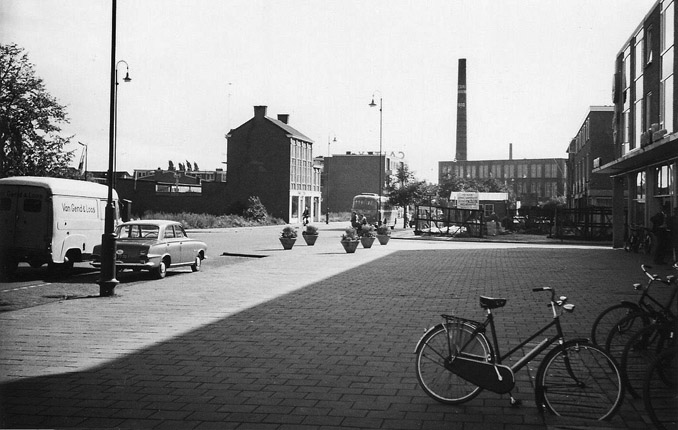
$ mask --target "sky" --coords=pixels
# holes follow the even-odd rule
[[[610,105],[615,57],[656,0],[162,0],[117,0],[117,55],[119,81],[117,101],[117,170],[168,168],[168,161],[197,163],[201,171],[227,167],[226,133],[252,118],[254,105],[268,105],[267,117],[290,114],[289,124],[314,141],[313,156],[379,150],[379,109],[368,106],[374,94],[377,105],[382,100],[382,148],[385,153],[402,152],[415,177],[437,183],[438,162],[454,160],[456,137],[457,71],[459,58],[467,59],[468,160],[508,159],[510,142],[513,146],[513,158],[566,158],[566,147],[578,131],[591,106]],[[62,125],[63,135],[73,136],[69,150],[75,150],[74,167],[83,149],[77,142],[88,145],[88,170],[108,169],[112,13],[111,0],[0,0],[0,44],[15,43],[25,49],[47,91],[66,107],[71,123]],[[123,82],[127,63],[131,82]]]

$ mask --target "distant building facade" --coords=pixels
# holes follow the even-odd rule
[[[315,165],[313,155],[313,141],[289,125],[289,115],[281,114],[275,119],[266,116],[267,106],[255,106],[253,118],[228,133],[227,138],[227,154],[228,158],[227,181],[230,198],[245,207],[250,196],[258,196],[271,215],[281,218],[288,222],[300,222],[305,207],[309,208],[312,220],[319,220],[321,211],[320,167]]]
[[[612,124],[614,115],[614,106],[591,106],[584,120],[575,136],[568,147],[567,176],[567,203],[569,208],[604,207],[612,207],[612,184],[608,175],[597,173],[592,173],[593,169],[610,162],[614,159],[614,149]]]
[[[397,173],[399,167],[406,165],[403,152],[383,153],[380,157],[378,152],[360,152],[362,153],[347,152],[343,154],[337,154],[321,159],[323,165],[322,184],[322,192],[325,208],[333,212],[347,212],[351,210],[353,197],[362,193],[372,193],[376,194],[383,193],[391,177]]]
[[[473,179],[486,179],[493,178],[507,185],[508,189],[512,191],[516,201],[520,201],[521,206],[536,206],[555,197],[564,196],[566,192],[566,159],[559,158],[525,159],[517,160],[510,158],[506,160],[475,160],[439,161],[439,169],[438,182],[443,183],[446,178],[453,177]]]
[[[649,219],[665,205],[669,205],[672,210],[678,207],[676,188],[678,181],[678,89],[675,78],[678,61],[676,53],[676,35],[678,31],[675,0],[658,0],[635,29],[630,29],[631,36],[622,46],[616,57],[613,94],[614,110],[613,128],[615,159],[594,171],[611,177],[613,184],[613,246],[622,247],[630,224],[650,227]]]

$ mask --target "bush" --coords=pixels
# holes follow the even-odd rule
[[[158,219],[171,220],[181,222],[184,228],[198,229],[215,228],[223,228],[270,225],[281,225],[286,223],[278,218],[274,218],[269,215],[264,219],[259,221],[251,220],[239,215],[220,215],[188,213],[187,212],[177,213],[170,213],[146,211],[140,219]]]
[[[270,217],[265,207],[261,202],[259,196],[250,196],[248,199],[248,207],[244,210],[243,214],[245,218],[249,219],[254,221],[261,222]]]

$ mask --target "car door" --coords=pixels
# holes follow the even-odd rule
[[[174,225],[165,225],[163,239],[166,244],[167,253],[169,253],[171,259],[173,264],[180,264],[184,262],[183,258],[181,254],[181,247],[180,238],[175,237]]]
[[[175,233],[176,237],[180,240],[181,244],[182,262],[193,262],[195,256],[188,238],[182,226],[177,224],[175,227]]]

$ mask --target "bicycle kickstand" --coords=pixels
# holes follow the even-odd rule
[[[515,398],[512,394],[512,392],[509,392],[510,399],[510,403],[511,407],[518,407],[522,404],[522,400]]]

